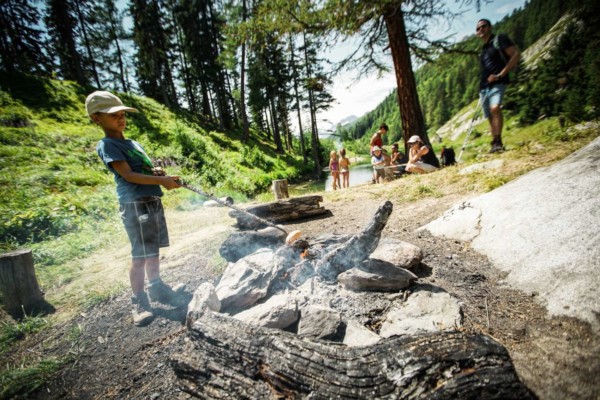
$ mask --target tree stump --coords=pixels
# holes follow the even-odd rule
[[[507,351],[502,345],[485,335],[448,332],[390,338],[371,346],[351,347],[322,340],[303,338],[289,332],[252,326],[227,316],[205,309],[196,321],[188,325],[190,340],[184,352],[170,358],[181,389],[195,396],[208,399],[438,399],[536,399],[535,395],[519,380]]]
[[[277,200],[290,198],[289,197],[288,190],[288,182],[285,178],[281,180],[274,180],[272,183],[272,189],[274,193]]]
[[[3,302],[7,312],[14,318],[22,318],[24,314],[29,314],[42,311],[47,311],[49,305],[44,300],[42,291],[40,289],[36,278],[32,254],[31,250],[19,250],[0,255],[0,291],[2,292]]]

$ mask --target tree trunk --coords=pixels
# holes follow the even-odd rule
[[[308,161],[306,153],[302,123],[301,117],[301,101],[298,88],[298,73],[296,67],[295,56],[295,52],[293,44],[293,36],[290,34],[289,38],[290,42],[290,62],[292,70],[292,75],[296,104],[296,109],[297,113],[299,130],[300,146],[304,164]]]
[[[393,6],[384,16],[387,29],[397,83],[397,91],[405,148],[405,154],[408,154],[408,148],[407,143],[409,138],[413,135],[418,135],[423,141],[427,145],[431,147],[431,144],[426,133],[426,129],[424,119],[420,105],[411,61],[411,57],[408,40],[406,33],[404,20],[400,4]]]
[[[292,333],[268,328],[254,327],[222,314],[212,312],[205,308],[196,321],[188,321],[190,339],[183,353],[174,355],[170,361],[182,390],[197,397],[211,399],[374,399],[536,399],[535,395],[519,380],[506,349],[488,336],[449,332],[391,338],[367,347],[350,347],[330,342],[299,337]]]
[[[7,312],[15,318],[20,318],[26,315],[42,311],[47,311],[49,305],[44,300],[42,291],[40,289],[36,278],[32,254],[31,250],[19,250],[0,255],[0,290],[2,293],[3,301]]]
[[[245,83],[246,61],[246,40],[244,39],[241,49],[241,53],[240,94],[240,110],[242,121],[243,133],[243,137],[242,141],[247,144],[251,136],[250,135],[248,119],[246,111],[245,94]],[[246,0],[242,0],[242,21],[245,22],[246,18],[247,11]]]

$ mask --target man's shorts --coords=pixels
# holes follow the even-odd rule
[[[132,248],[131,254],[133,258],[150,258],[159,256],[159,248],[169,246],[169,238],[164,211],[160,197],[156,196],[150,196],[141,198],[134,202],[120,203],[120,214],[130,241]]]
[[[506,90],[507,86],[506,84],[496,84],[492,86],[479,91],[480,98],[483,102],[482,107],[485,118],[490,118],[491,114],[490,107],[496,105],[502,105],[503,96]]]

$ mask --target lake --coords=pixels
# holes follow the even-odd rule
[[[332,191],[332,178],[328,171],[326,173],[326,179],[304,183],[297,185],[290,185],[289,190],[290,195],[301,195],[317,191]],[[372,180],[373,172],[371,164],[362,164],[358,165],[351,165],[350,170],[350,177],[349,181],[350,187],[367,183]]]

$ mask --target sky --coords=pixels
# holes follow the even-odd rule
[[[331,93],[336,100],[331,109],[318,114],[318,125],[320,131],[334,129],[338,122],[352,115],[359,117],[372,110],[388,96],[391,91],[395,89],[396,83],[393,71],[377,78],[376,74],[358,80],[352,72],[347,72],[335,77]],[[440,33],[432,32],[433,37],[446,35],[454,33],[453,41],[459,41],[469,35],[474,34],[477,21],[482,18],[488,19],[494,24],[515,9],[524,5],[525,0],[500,0],[487,3],[482,0],[481,9],[478,13],[473,5],[460,8],[465,13],[453,21],[451,27],[446,24],[440,24]],[[343,47],[336,50],[338,52],[350,51],[349,47],[345,49]],[[456,4],[452,1],[453,11],[460,11]],[[335,59],[337,54],[332,54]]]

